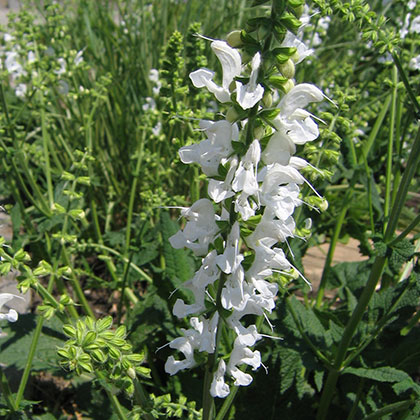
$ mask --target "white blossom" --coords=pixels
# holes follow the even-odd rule
[[[253,107],[257,103],[261,100],[264,94],[264,87],[260,84],[257,85],[256,82],[258,75],[258,70],[260,66],[261,62],[261,58],[260,53],[256,53],[253,58],[251,64],[251,73],[249,82],[245,85],[238,81],[236,83],[237,97],[236,99],[239,105],[244,109],[248,109]]]
[[[16,322],[18,318],[18,313],[13,309],[9,309],[7,313],[0,313],[0,320],[4,319],[10,322]],[[11,300],[15,298],[19,299],[23,299],[22,297],[9,293],[0,293],[0,310],[1,311],[4,305]]]

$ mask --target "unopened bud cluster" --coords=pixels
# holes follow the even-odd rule
[[[78,320],[75,326],[69,325],[64,325],[63,330],[66,335],[70,338],[63,347],[57,350],[58,355],[63,359],[59,363],[64,367],[70,370],[75,370],[79,375],[85,372],[91,373],[96,372],[102,372],[106,373],[106,378],[115,383],[122,389],[124,389],[131,395],[134,391],[134,387],[133,380],[139,375],[142,377],[150,377],[150,369],[140,365],[144,362],[144,354],[136,354],[132,352],[132,345],[126,341],[126,329],[124,325],[119,326],[115,331],[111,330],[112,324],[112,317],[111,316],[95,321],[89,317],[82,320]]]

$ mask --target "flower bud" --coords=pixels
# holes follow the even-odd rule
[[[289,79],[291,79],[294,77],[295,73],[295,67],[294,63],[292,59],[288,59],[286,62],[277,66],[279,70],[283,76]]]
[[[127,375],[132,379],[134,380],[136,377],[136,373],[135,368],[134,370],[131,366],[127,371]]]
[[[272,94],[268,91],[267,90],[264,94],[262,101],[264,106],[268,108],[270,108],[272,106],[273,100]]]
[[[288,79],[286,83],[284,84],[282,88],[283,88],[284,92],[287,94],[295,85],[292,79]]]
[[[233,123],[238,119],[239,115],[236,111],[234,107],[230,107],[227,112],[226,115],[226,120],[230,122],[231,123]]]
[[[260,140],[264,135],[265,134],[265,130],[263,126],[259,126],[254,128],[253,133],[254,139]]]
[[[319,208],[321,211],[325,211],[327,210],[329,205],[327,200],[325,199],[320,203]]]
[[[234,30],[228,34],[226,40],[229,45],[234,48],[236,48],[242,46],[243,44],[241,37],[241,31],[239,30]]]
[[[297,51],[290,57],[291,59],[291,61],[292,59],[294,63],[297,63],[298,62],[300,57]]]

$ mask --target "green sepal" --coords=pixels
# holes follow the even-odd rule
[[[276,88],[283,89],[284,84],[289,80],[285,77],[277,75],[273,75],[268,78],[269,83]]]
[[[232,141],[231,144],[234,151],[234,152],[240,156],[246,155],[245,154],[247,150],[246,146],[244,143],[236,141]]]

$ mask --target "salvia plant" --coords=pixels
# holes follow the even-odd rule
[[[416,419],[420,417],[419,242],[420,78],[419,1],[264,0],[104,1],[69,0],[65,1],[28,1],[0,32],[0,197],[0,276],[18,289],[0,290],[0,417],[8,419],[166,419],[215,420],[247,418],[346,419]],[[361,261],[336,261],[336,249],[351,239],[358,242]],[[315,279],[306,255],[322,244],[327,245],[319,278]],[[32,302],[29,312],[17,315],[25,293]]]

